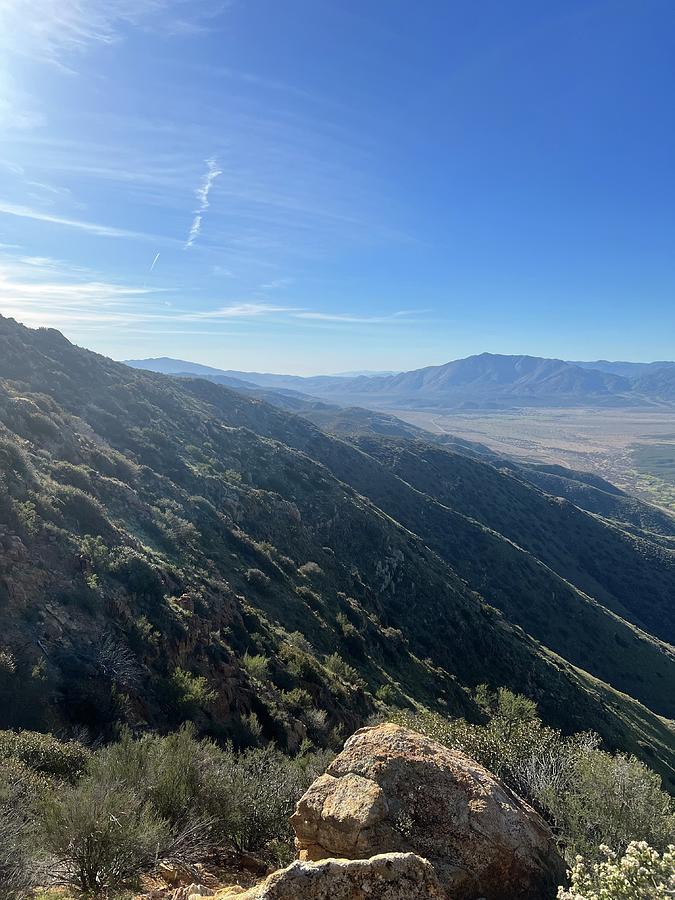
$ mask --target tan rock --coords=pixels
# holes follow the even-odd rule
[[[296,861],[286,868],[273,873],[262,883],[244,893],[234,894],[230,892],[218,893],[218,900],[280,900],[442,900],[443,894],[432,866],[426,861],[411,853],[392,853],[379,855],[363,860],[327,859],[318,862]]]
[[[195,874],[193,869],[180,863],[170,862],[161,862],[158,868],[158,874],[171,886],[175,886],[181,884],[189,884],[193,882]]]
[[[181,887],[173,891],[170,896],[172,900],[198,900],[203,897],[213,897],[215,892],[202,884],[192,883],[192,884]]]
[[[550,830],[536,812],[483,767],[465,755],[406,728],[388,724],[359,730],[347,741],[342,752],[301,799],[291,820],[296,833],[296,843],[301,859],[317,860],[337,855],[360,859],[393,851],[413,852],[430,860],[449,899],[456,900],[533,900],[555,897],[556,886],[564,880],[564,864],[556,852]]]

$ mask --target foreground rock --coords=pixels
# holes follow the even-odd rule
[[[247,891],[225,891],[218,894],[219,900],[285,900],[442,900],[444,895],[432,866],[425,860],[411,853],[389,853],[362,860],[328,859],[318,862],[296,861],[286,868],[275,872],[259,885]]]
[[[391,851],[412,852],[429,859],[438,875],[446,897],[455,900],[535,900],[556,896],[556,885],[563,882],[565,867],[555,849],[551,833],[539,815],[481,765],[461,754],[406,728],[388,724],[358,730],[346,743],[343,751],[302,797],[291,820],[296,833],[296,843],[301,859],[316,860],[339,855],[356,860]]]

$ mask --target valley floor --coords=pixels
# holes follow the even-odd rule
[[[628,493],[675,513],[675,414],[674,410],[634,409],[618,409],[606,410],[575,408],[554,410],[525,409],[490,413],[483,412],[467,413],[396,410],[395,415],[407,422],[436,433],[447,433],[484,444],[494,451],[525,461],[562,465],[577,470],[594,472]]]

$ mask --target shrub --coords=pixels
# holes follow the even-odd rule
[[[257,568],[249,568],[245,574],[246,579],[251,586],[264,591],[270,586],[271,580],[263,571]]]
[[[162,857],[191,863],[204,857],[211,847],[210,820],[203,807],[202,796],[203,770],[209,745],[196,739],[194,726],[188,723],[178,731],[163,737],[148,734],[135,741],[128,730],[123,731],[120,741],[98,751],[91,767],[91,777],[96,780],[127,784],[141,801],[147,804],[168,827],[170,840],[162,851]]]
[[[296,590],[296,594],[308,604],[313,609],[317,609],[321,607],[322,603],[322,598],[317,592],[305,585],[300,585]]]
[[[243,668],[246,670],[250,677],[259,681],[264,681],[268,675],[268,667],[269,661],[267,657],[261,654],[250,655],[247,651],[241,659]]]
[[[0,772],[0,899],[5,900],[22,900],[28,895],[37,874],[34,832],[35,821],[33,807],[36,797],[44,787],[37,777],[19,763],[12,761],[5,761]]]
[[[306,776],[301,766],[271,746],[246,750],[239,755],[230,750],[215,754],[205,780],[205,800],[209,812],[213,817],[215,831],[239,852],[264,852],[278,862],[284,861],[292,852],[292,835],[289,818],[297,801],[307,786]]]
[[[169,694],[177,713],[187,718],[197,715],[201,709],[215,700],[217,696],[217,692],[209,688],[207,679],[203,676],[197,676],[178,666],[169,678]]]
[[[96,778],[86,776],[77,785],[54,791],[45,803],[43,813],[43,833],[47,849],[54,856],[57,879],[88,893],[101,894],[112,888],[133,884],[140,874],[153,868],[163,848],[171,842],[168,828],[148,803],[143,801],[124,783],[113,783],[97,774]]]
[[[135,550],[124,546],[116,548],[110,553],[107,566],[109,573],[126,587],[130,592],[158,602],[162,599],[164,592],[161,577],[157,569]]]
[[[51,735],[28,731],[0,731],[0,760],[18,760],[30,769],[58,779],[73,781],[80,777],[85,770],[91,755],[87,748],[75,741],[60,741]]]
[[[87,535],[82,540],[80,546],[82,556],[88,560],[96,571],[100,573],[107,570],[110,562],[111,552],[102,539],[98,536]]]
[[[594,749],[577,755],[574,762],[572,779],[563,797],[552,795],[548,798],[548,807],[557,826],[574,852],[590,858],[594,855],[599,844],[607,845],[614,853],[623,850],[630,842],[638,839],[647,841],[659,850],[665,849],[675,834],[675,803],[661,788],[660,777],[637,759],[623,754],[613,755]]]
[[[402,698],[399,692],[390,684],[386,683],[379,686],[376,691],[375,694],[376,699],[389,706],[401,705]]]
[[[90,770],[92,777],[131,785],[138,796],[151,804],[160,817],[175,826],[183,825],[194,811],[200,791],[200,758],[202,754],[202,743],[195,738],[195,730],[193,724],[186,724],[177,731],[163,737],[156,735],[147,735],[135,740],[128,729],[123,730],[119,741],[100,750],[95,756]]]
[[[312,708],[312,697],[305,689],[297,687],[289,691],[281,691],[281,700],[284,706],[294,715],[299,715]]]
[[[558,900],[642,900],[675,895],[675,846],[671,845],[661,854],[642,841],[629,843],[624,856],[620,857],[606,846],[600,846],[600,852],[605,856],[603,860],[588,864],[582,857],[578,857],[570,873],[571,885],[569,891],[562,887],[558,889]]]
[[[325,661],[326,668],[333,674],[349,685],[355,687],[363,687],[365,683],[358,673],[357,670],[345,662],[339,654],[335,652],[327,657]]]
[[[93,535],[111,532],[111,526],[99,501],[79,488],[68,485],[61,485],[53,489],[55,504],[66,520],[72,523],[76,529],[82,533]]]
[[[309,561],[298,567],[298,573],[301,577],[308,578],[319,576],[323,574],[323,570],[315,561]]]

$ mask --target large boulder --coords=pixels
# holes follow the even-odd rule
[[[301,798],[292,819],[300,859],[316,860],[336,856],[361,859],[392,851],[413,852],[429,860],[437,872],[447,898],[454,900],[537,900],[556,896],[556,886],[564,881],[565,867],[555,848],[551,832],[536,811],[475,761],[407,728],[386,724],[359,730],[346,742],[344,749]]]
[[[318,862],[296,861],[286,868],[275,872],[259,885],[242,893],[238,890],[226,891],[218,894],[218,900],[443,900],[443,894],[437,877],[430,863],[411,853],[390,853],[363,860],[329,859]]]

